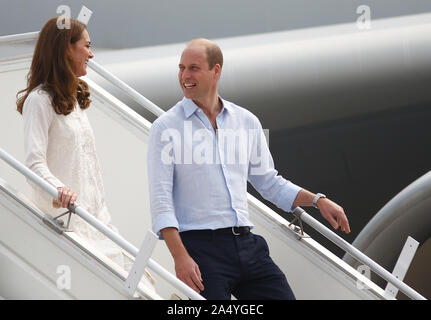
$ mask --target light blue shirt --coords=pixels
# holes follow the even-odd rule
[[[147,160],[151,210],[153,231],[161,238],[160,230],[169,227],[175,227],[181,232],[190,230],[215,229],[237,226],[253,226],[249,219],[247,196],[247,179],[262,196],[285,211],[293,211],[292,205],[301,188],[280,176],[276,170],[259,120],[251,112],[228,101],[221,99],[223,107],[216,119],[217,133],[213,128],[209,120],[202,110],[190,99],[184,98],[152,124],[150,133]]]

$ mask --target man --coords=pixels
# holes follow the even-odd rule
[[[277,174],[259,121],[252,113],[221,98],[218,94],[218,82],[220,78],[223,62],[222,52],[216,44],[206,39],[197,39],[190,41],[182,54],[179,65],[179,83],[184,94],[184,98],[153,123],[150,133],[148,155],[148,168],[153,229],[166,243],[174,259],[177,278],[208,299],[230,299],[232,294],[238,299],[295,299],[285,276],[270,258],[267,244],[263,238],[250,232],[253,225],[249,220],[247,208],[247,179],[267,199],[286,211],[291,211],[297,206],[316,206],[333,227],[349,233],[349,224],[342,208],[321,194],[316,195],[291,183]],[[225,137],[231,142],[225,145]]]

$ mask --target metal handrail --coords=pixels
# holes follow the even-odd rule
[[[387,281],[391,283],[400,290],[412,299],[421,300],[427,300],[426,298],[397,278],[373,260],[343,239],[307,213],[302,208],[298,207],[294,210],[294,214],[299,218],[328,239],[360,262],[370,267],[370,269]]]
[[[298,206],[294,213],[314,229],[323,235],[343,250],[351,255],[359,261],[367,265],[377,274],[387,281],[391,283],[401,291],[411,298],[421,300],[425,300],[427,299],[413,289],[398,279],[374,261],[357,249],[308,214],[301,208]],[[108,81],[120,88],[136,101],[158,116],[165,112],[155,105],[132,88],[116,77],[111,74],[104,68],[93,61],[90,60],[90,67]],[[148,101],[156,107],[151,110],[148,106]],[[12,40],[14,36],[7,36]],[[21,35],[14,35],[18,37]]]
[[[154,115],[159,116],[163,114],[165,111],[153,103],[153,102],[146,98],[124,82],[97,63],[93,60],[89,60],[88,65],[91,69],[101,76],[106,80],[120,89],[124,92],[131,98],[139,104],[154,114]],[[0,44],[16,42],[21,42],[33,40],[37,39],[39,32],[31,32],[22,34],[18,34],[5,36],[0,36]]]
[[[4,36],[0,36],[0,44],[4,44],[16,42],[23,42],[27,41],[36,40],[39,34],[39,31],[35,31],[37,32],[32,32],[17,34]]]
[[[70,206],[71,211],[75,213],[110,239],[115,243],[135,257],[138,255],[139,250],[118,234],[109,228],[77,204]],[[0,158],[2,159],[12,167],[36,184],[43,190],[49,194],[54,198],[57,198],[58,194],[58,190],[21,163],[7,153],[7,152],[0,148]],[[166,280],[183,293],[192,299],[197,300],[205,300],[201,295],[197,293],[181,281],[160,265],[152,259],[150,258],[147,265],[150,269]]]
[[[126,93],[130,97],[155,115],[158,116],[162,115],[165,111],[160,108],[148,99],[146,98],[124,82],[115,76],[93,60],[89,60],[88,66],[93,70],[100,75],[105,79]]]

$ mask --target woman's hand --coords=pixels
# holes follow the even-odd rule
[[[73,192],[73,191],[66,187],[59,187],[58,189],[57,187],[58,193],[58,199],[53,199],[53,206],[56,208],[61,208],[59,207],[68,208],[70,204],[72,206],[75,202],[77,198],[77,193]]]

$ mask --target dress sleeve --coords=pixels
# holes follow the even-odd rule
[[[64,186],[64,184],[51,173],[48,167],[46,156],[48,144],[50,126],[55,115],[51,103],[49,96],[47,94],[35,91],[30,93],[24,103],[23,109],[24,129],[24,139],[25,165],[38,175],[56,188]]]

